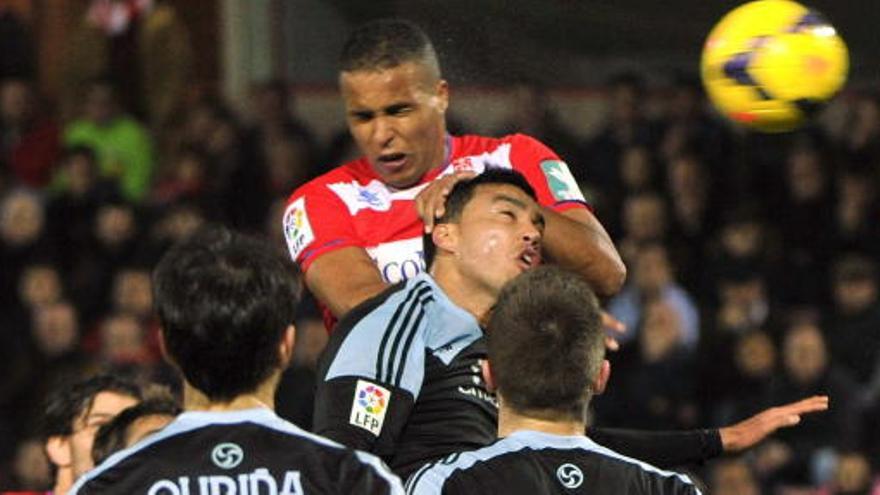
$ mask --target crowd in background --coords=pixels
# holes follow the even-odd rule
[[[594,402],[593,420],[603,425],[655,429],[691,428],[732,423],[764,408],[814,394],[829,394],[831,411],[804,418],[799,427],[783,431],[749,453],[692,469],[717,494],[750,494],[782,487],[812,487],[810,493],[869,493],[880,472],[880,299],[877,264],[880,260],[880,99],[856,94],[844,133],[830,133],[816,127],[785,135],[768,136],[737,131],[710,115],[698,85],[685,79],[663,90],[663,107],[649,115],[645,108],[652,91],[635,75],[611,80],[606,89],[608,108],[603,126],[587,140],[561,126],[542,88],[526,85],[518,89],[517,117],[495,133],[523,132],[541,139],[565,159],[627,263],[630,275],[622,292],[607,302],[608,310],[627,325],[620,351],[612,356],[613,376],[607,394]],[[284,250],[280,219],[286,198],[298,185],[357,154],[344,130],[328,143],[317,142],[307,124],[296,119],[290,85],[281,80],[255,84],[246,116],[236,114],[220,98],[198,97],[159,128],[125,107],[113,79],[95,78],[84,82],[76,116],[65,121],[44,106],[28,78],[11,78],[0,85],[0,453],[0,487],[39,488],[49,475],[36,437],[45,393],[71,380],[106,368],[176,387],[159,354],[149,272],[165,248],[208,221],[267,236]],[[279,392],[279,413],[308,429],[315,362],[327,335],[308,302],[299,322],[298,355]],[[468,132],[468,123],[456,119],[455,132]]]

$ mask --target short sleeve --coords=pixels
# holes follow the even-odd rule
[[[307,184],[293,194],[288,203],[283,219],[283,232],[291,258],[300,266],[304,273],[313,261],[325,253],[350,246],[362,246],[362,242],[356,234],[349,211],[332,192],[324,189],[320,184]]]
[[[517,134],[509,137],[511,145],[510,158],[513,169],[523,174],[535,190],[539,204],[560,212],[574,208],[586,208],[592,210],[591,206],[587,203],[579,186],[570,171],[567,164],[551,149],[536,139],[522,134]]]

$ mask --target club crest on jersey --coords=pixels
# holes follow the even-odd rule
[[[556,472],[557,477],[562,485],[566,488],[573,489],[580,487],[584,480],[584,475],[581,469],[575,465],[570,463],[566,463],[559,466]]]
[[[391,397],[391,392],[385,388],[364,380],[358,380],[352,404],[350,419],[350,424],[357,426],[366,430],[377,436],[380,434]]]
[[[212,450],[211,457],[213,463],[217,466],[224,469],[231,469],[237,467],[242,461],[244,457],[244,453],[240,446],[234,443],[227,442],[219,444]]]
[[[541,162],[540,166],[544,174],[553,197],[558,201],[585,201],[584,197],[577,182],[571,174],[567,166],[564,162],[557,160],[546,160]]]
[[[315,239],[314,233],[310,224],[305,207],[305,198],[301,197],[289,205],[285,213],[283,220],[283,228],[285,237],[289,251],[293,259],[296,260],[305,247],[312,243]]]
[[[362,209],[370,209],[378,211],[388,211],[391,207],[391,196],[386,186],[377,180],[372,180],[365,186],[360,185],[355,181],[329,184],[328,186],[347,206],[351,215],[354,215]]]

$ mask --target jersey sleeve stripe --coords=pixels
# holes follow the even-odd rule
[[[419,281],[406,297],[402,303],[396,308],[383,334],[377,354],[376,369],[376,378],[382,380],[384,368],[385,351],[386,347],[396,325],[398,320],[404,309],[417,294],[421,288],[427,285]]]
[[[398,368],[395,380],[395,386],[398,386],[402,380],[407,361],[407,357],[409,353],[421,322],[426,313],[425,306],[426,303],[434,300],[429,294],[427,297],[418,301],[421,306],[417,317],[411,328],[404,344],[398,364]]]
[[[410,476],[405,485],[405,489],[408,495],[414,494],[417,487],[419,481],[422,477],[435,463],[428,463],[423,466],[417,471]]]
[[[430,292],[430,287],[425,286],[420,288],[416,293],[416,297],[410,303],[407,309],[404,317],[396,332],[393,343],[386,359],[386,377],[383,377],[386,383],[391,383],[394,372],[395,357],[397,354],[400,343],[404,335],[412,329],[410,322],[416,309],[420,307],[420,298],[424,295]]]

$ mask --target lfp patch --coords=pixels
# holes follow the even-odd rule
[[[305,207],[305,197],[301,197],[289,205],[285,213],[283,220],[283,228],[285,237],[289,251],[293,260],[296,260],[305,247],[312,243],[315,239],[314,233],[310,224]]]
[[[364,380],[358,380],[352,404],[350,419],[350,424],[357,426],[366,430],[378,437],[381,432],[382,428],[391,397],[391,392],[385,388]]]
[[[557,160],[546,160],[541,162],[540,166],[544,174],[553,197],[558,201],[585,201],[583,194],[579,186],[564,162]]]

